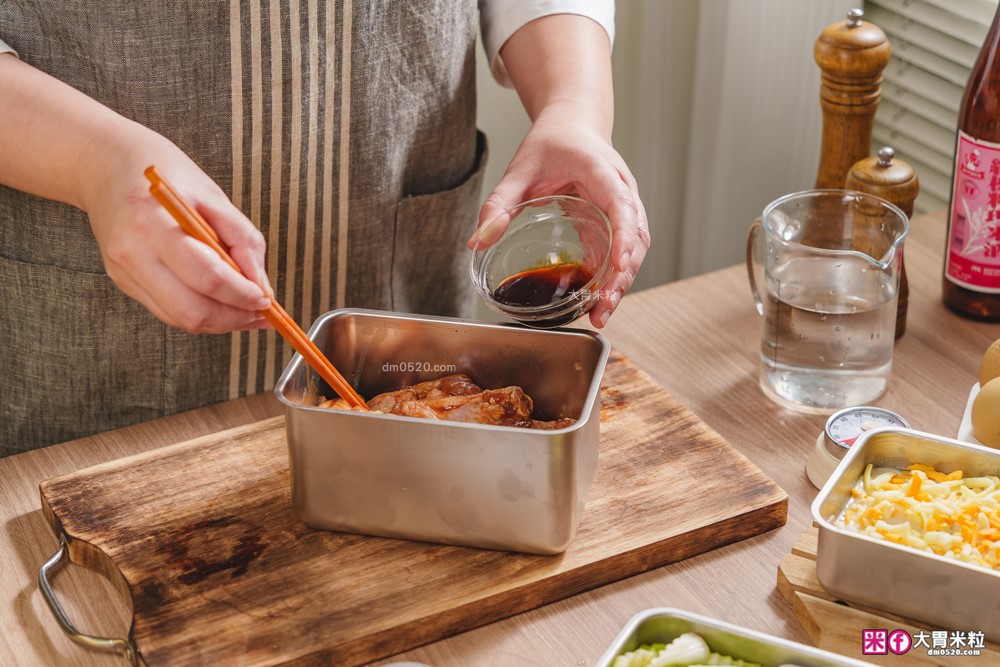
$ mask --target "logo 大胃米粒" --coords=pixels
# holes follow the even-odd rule
[[[862,655],[903,655],[912,650],[925,649],[928,656],[979,656],[985,648],[985,633],[977,630],[965,631],[956,631],[934,630],[930,632],[919,630],[912,635],[904,629],[864,629],[862,633]]]

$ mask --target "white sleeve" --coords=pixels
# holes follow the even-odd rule
[[[5,43],[1,38],[0,41],[0,54],[10,53],[17,57],[18,53],[11,47]]]
[[[574,14],[587,17],[595,21],[605,29],[612,44],[614,40],[614,27],[615,4],[614,0],[479,0],[480,19],[484,48],[488,58],[493,76],[502,85],[508,87],[513,86],[499,53],[502,46],[517,30],[534,19],[553,14]]]

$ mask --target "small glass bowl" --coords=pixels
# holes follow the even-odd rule
[[[527,201],[507,210],[481,228],[479,239],[473,251],[470,268],[473,281],[486,304],[494,311],[528,326],[539,328],[549,328],[568,324],[588,312],[600,298],[599,288],[606,282],[612,270],[611,261],[612,228],[607,216],[594,204],[572,196],[548,196]]]

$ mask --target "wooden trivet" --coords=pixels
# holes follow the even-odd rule
[[[838,600],[824,590],[818,580],[816,570],[816,556],[818,540],[818,529],[814,524],[795,543],[790,554],[783,559],[778,568],[777,587],[782,596],[791,604],[795,615],[817,647],[875,664],[896,667],[915,665],[944,667],[978,665],[982,667],[1000,665],[1000,645],[988,642],[979,656],[928,656],[926,647],[915,647],[903,655],[888,654],[884,656],[862,655],[862,631],[866,629],[903,629],[912,636],[921,631],[928,635],[936,629],[922,623],[853,603]]]

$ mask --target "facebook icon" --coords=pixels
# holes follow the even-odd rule
[[[913,642],[912,637],[904,630],[898,629],[888,634],[887,640],[888,648],[893,654],[900,655],[907,653],[912,646]]]

